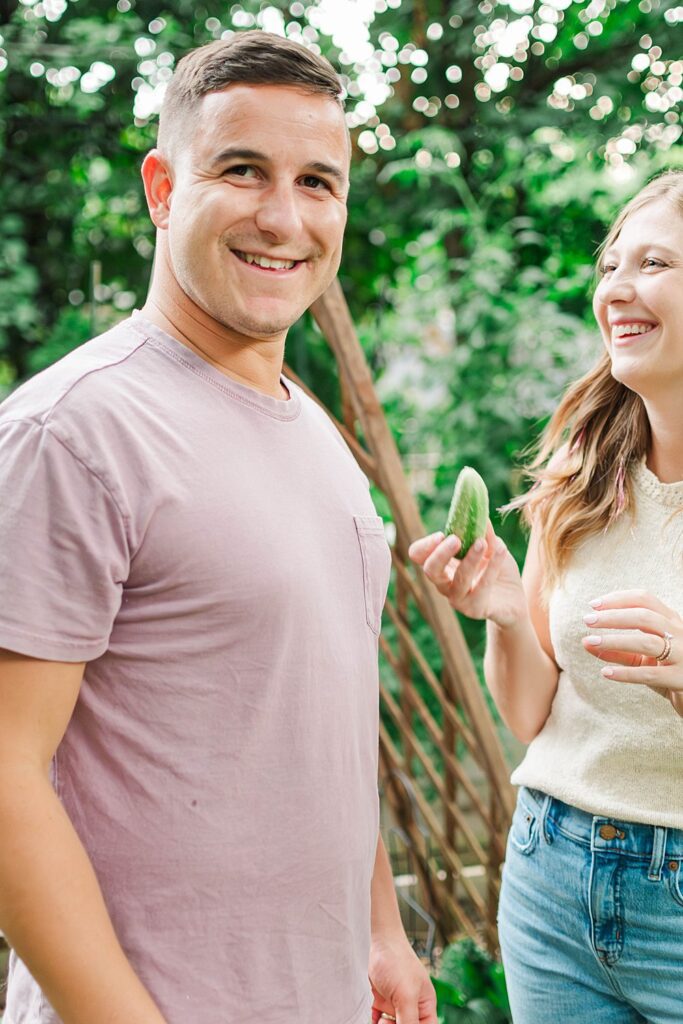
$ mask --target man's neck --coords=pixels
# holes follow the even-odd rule
[[[249,387],[278,399],[286,399],[290,396],[281,381],[281,371],[284,354],[284,338],[281,343],[276,341],[260,342],[232,331],[212,318],[197,305],[189,304],[185,295],[182,303],[166,292],[161,298],[153,287],[141,311],[143,316],[196,353],[227,376]]]

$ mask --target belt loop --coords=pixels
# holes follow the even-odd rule
[[[541,807],[539,819],[539,828],[547,844],[551,844],[553,839],[548,829],[547,820],[553,798],[549,795],[545,794]]]
[[[665,857],[667,837],[667,828],[658,826],[653,826],[653,844],[652,855],[648,873],[648,879],[652,881],[660,881]]]

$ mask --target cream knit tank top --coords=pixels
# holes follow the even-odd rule
[[[524,759],[512,776],[512,782],[542,791],[589,812],[628,821],[683,828],[683,722],[668,701],[646,687],[610,681],[600,675],[604,663],[585,652],[580,639],[597,629],[582,622],[591,600],[615,590],[646,589],[676,611],[683,614],[683,482],[662,484],[642,462],[633,469],[635,504],[632,515],[624,515],[606,532],[589,538],[575,552],[560,585],[553,591],[549,605],[551,638],[561,673],[551,712],[541,732],[530,744]],[[680,673],[683,678],[683,651],[678,651]]]

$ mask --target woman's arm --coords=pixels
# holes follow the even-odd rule
[[[548,611],[542,600],[543,578],[542,556],[536,530],[532,529],[521,580],[526,602],[526,614],[522,614],[517,621],[502,626],[489,619],[487,623],[487,642],[484,664],[486,681],[501,716],[512,733],[524,743],[529,743],[540,731],[548,716],[557,688],[559,675],[550,636]]]
[[[470,617],[487,620],[487,648],[484,665],[487,684],[503,719],[515,736],[527,744],[538,734],[548,716],[557,687],[559,672],[551,645],[547,611],[542,604],[543,567],[541,551],[536,531],[532,529],[523,576],[502,539],[497,537],[489,523],[486,540],[474,545],[462,560],[456,558],[460,545],[458,538],[435,534],[417,541],[410,548],[410,557],[423,568],[428,577],[456,610]]]

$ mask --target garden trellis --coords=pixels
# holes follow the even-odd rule
[[[341,421],[328,411],[363,471],[387,501],[396,529],[392,550],[392,583],[385,607],[381,646],[380,783],[393,816],[407,840],[418,880],[422,907],[436,923],[440,939],[445,942],[465,933],[493,949],[497,948],[496,913],[505,836],[513,807],[513,791],[497,731],[458,621],[448,603],[410,563],[407,552],[410,542],[425,532],[394,441],[385,418],[339,282],[335,281],[310,310],[336,358],[341,399]],[[426,623],[437,644],[442,668],[437,674],[421,647],[414,627],[417,620]],[[305,385],[288,369],[289,375],[308,391]]]

